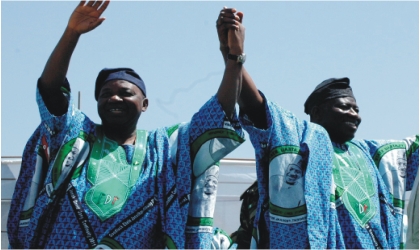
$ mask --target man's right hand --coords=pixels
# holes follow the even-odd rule
[[[231,29],[239,29],[238,25],[241,20],[239,16],[234,13],[236,13],[236,9],[234,8],[230,8],[224,7],[220,12],[218,17],[216,21],[216,27],[220,44],[220,50],[221,50],[224,57],[229,53],[228,40],[228,31]]]
[[[102,14],[106,9],[109,4],[109,0],[104,1],[81,1],[72,14],[69,20],[67,28],[76,32],[80,35],[84,33],[88,32],[94,29],[100,25],[105,19],[104,17],[101,17]]]
[[[237,28],[235,29],[230,29],[228,32],[228,41],[229,53],[236,55],[241,55],[244,51],[245,28],[242,24],[243,17],[243,13],[241,12],[237,12],[235,16],[240,18],[240,22],[237,24]]]
[[[73,12],[70,18],[67,26],[62,36],[57,45],[54,49],[47,62],[41,75],[38,87],[46,105],[51,114],[58,116],[66,113],[68,109],[68,102],[66,98],[62,93],[61,88],[65,81],[71,57],[81,34],[91,31],[102,23],[106,19],[101,16],[109,4],[109,0],[104,1],[81,1]]]

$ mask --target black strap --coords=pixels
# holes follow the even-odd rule
[[[145,201],[144,205],[135,211],[115,226],[107,235],[107,237],[112,238],[113,238],[117,236],[125,230],[131,226],[136,223],[143,217],[144,217],[146,213],[156,205],[157,205],[158,201],[157,197],[153,197]]]
[[[392,205],[386,200],[385,196],[381,193],[379,196],[380,201],[385,204],[387,205],[390,210],[390,212],[393,213],[391,214],[395,216],[395,210],[393,206],[394,205]]]
[[[169,191],[170,192],[166,195],[165,200],[166,201],[165,210],[168,210],[169,208],[173,203],[176,200],[177,196],[177,192],[175,184]]]
[[[88,217],[82,208],[82,205],[78,197],[76,190],[72,184],[70,182],[69,187],[69,188],[67,193],[70,200],[71,205],[75,213],[76,218],[78,221],[81,229],[85,237],[87,243],[89,247],[89,249],[91,249],[95,248],[98,244],[96,236],[94,231],[88,219]]]
[[[29,245],[29,248],[44,249],[48,239],[50,235],[54,225],[57,217],[61,209],[66,191],[74,172],[77,167],[73,167],[70,171],[66,178],[63,182],[59,187],[59,188],[52,193],[52,199],[47,205],[40,217],[39,217],[37,226],[34,232],[34,235]]]
[[[365,227],[372,239],[372,241],[374,245],[375,249],[383,249],[383,248],[374,232],[373,228],[371,226],[370,222],[368,222]]]

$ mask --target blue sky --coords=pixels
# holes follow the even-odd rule
[[[216,92],[222,78],[224,68],[215,27],[215,21],[222,6],[235,7],[244,13],[244,24],[246,28],[245,51],[247,58],[245,65],[259,88],[269,99],[278,103],[302,119],[308,118],[303,111],[303,103],[317,84],[330,77],[349,77],[359,106],[363,120],[356,137],[360,139],[399,139],[419,132],[419,5],[417,1],[401,2],[328,1],[324,2],[280,1],[214,1],[152,2],[132,1],[128,2],[112,1],[105,12],[106,21],[95,30],[82,36],[73,56],[68,74],[74,98],[81,92],[81,109],[93,120],[99,123],[94,96],[94,82],[99,71],[105,67],[132,67],[141,75],[146,84],[149,98],[149,109],[140,117],[138,128],[150,129],[186,121]],[[26,142],[40,121],[35,98],[36,83],[51,52],[64,30],[70,15],[79,2],[73,1],[47,1],[43,2],[15,1],[1,1],[1,156],[20,156]],[[244,158],[253,158],[253,150],[249,140],[227,157]]]

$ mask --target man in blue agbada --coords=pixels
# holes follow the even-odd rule
[[[145,84],[137,73],[129,68],[103,69],[97,77],[95,88],[98,112],[103,124],[97,125],[73,105],[70,89],[66,76],[72,54],[81,35],[94,29],[105,20],[102,16],[110,1],[81,1],[72,14],[63,35],[49,58],[38,82],[36,96],[41,118],[41,123],[30,138],[24,150],[21,169],[11,205],[7,226],[10,246],[14,248],[74,248],[78,249],[99,248],[127,248],[131,249],[154,248],[210,248],[213,234],[213,215],[218,172],[217,162],[243,142],[243,136],[235,111],[235,103],[240,90],[242,64],[232,60],[227,60],[224,75],[217,94],[204,104],[189,122],[147,132],[136,128],[141,113],[146,111],[148,104]],[[239,55],[243,53],[244,30],[230,24],[229,45],[232,54]]]
[[[240,108],[240,120],[245,130],[249,133],[256,155],[259,197],[252,235],[251,248],[281,249],[288,248],[313,248],[317,249],[334,248],[366,249],[381,248],[399,248],[404,242],[402,235],[405,191],[411,190],[418,171],[418,136],[392,141],[354,140],[354,136],[361,122],[358,107],[348,78],[328,79],[318,85],[305,102],[305,112],[310,115],[310,122],[298,120],[293,114],[267,99],[257,88],[247,71],[243,69],[242,90],[238,101]],[[242,13],[236,13],[236,9],[223,9],[219,15],[218,33],[223,56],[229,52],[225,24],[241,21]]]

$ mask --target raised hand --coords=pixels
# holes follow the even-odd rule
[[[72,14],[69,20],[68,24],[68,28],[76,32],[81,35],[82,34],[90,31],[94,29],[102,23],[106,19],[100,16],[106,9],[109,4],[109,0],[105,1],[81,1]]]
[[[39,89],[42,96],[49,111],[53,114],[57,116],[65,114],[68,108],[68,102],[64,95],[62,94],[61,87],[65,81],[71,57],[81,34],[91,31],[102,23],[106,19],[100,17],[107,7],[109,3],[109,0],[104,1],[81,1],[72,14],[65,30],[62,36],[50,56],[45,66],[40,78]]]
[[[241,17],[238,15],[234,13],[236,13],[236,9],[234,8],[230,8],[224,7],[220,12],[218,17],[216,21],[216,27],[219,39],[220,44],[220,48],[224,53],[224,49],[225,50],[229,51],[228,46],[228,31],[231,29],[239,29],[239,23],[242,22]]]
[[[236,55],[241,55],[244,51],[245,28],[242,24],[243,17],[243,13],[241,12],[237,12],[235,16],[239,17],[241,22],[237,24],[237,28],[235,29],[229,29],[228,32],[228,43],[229,53]]]

